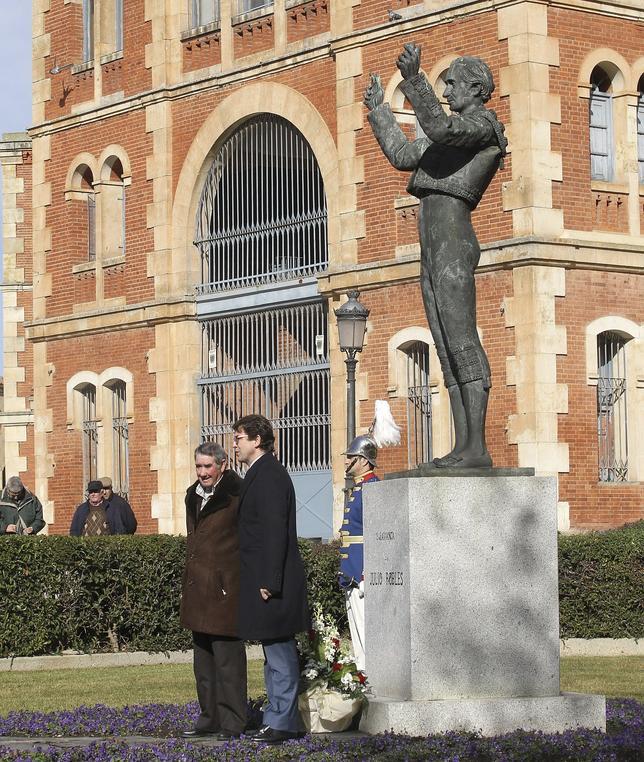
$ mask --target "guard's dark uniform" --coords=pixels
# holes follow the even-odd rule
[[[356,479],[347,499],[342,528],[340,532],[342,541],[339,580],[340,586],[344,589],[350,630],[356,666],[360,670],[364,670],[365,662],[364,637],[364,592],[359,587],[364,570],[363,519],[363,484],[373,481],[378,481],[376,474],[370,471]]]
[[[347,499],[347,507],[345,507],[343,524],[340,533],[342,542],[339,578],[340,586],[346,589],[359,584],[363,577],[364,563],[363,536],[363,514],[362,483],[379,480],[375,473],[371,471],[356,479]]]

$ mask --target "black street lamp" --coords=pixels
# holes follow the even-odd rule
[[[337,319],[340,349],[348,356],[345,361],[347,368],[347,446],[349,446],[355,437],[355,372],[357,363],[356,354],[363,349],[367,320],[370,310],[358,301],[359,291],[353,290],[348,292],[348,301],[334,311]]]

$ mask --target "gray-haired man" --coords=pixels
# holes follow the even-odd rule
[[[0,533],[30,535],[39,533],[46,525],[43,516],[43,508],[38,498],[26,488],[19,477],[13,475],[9,479],[0,499]]]

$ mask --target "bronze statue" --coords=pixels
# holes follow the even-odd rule
[[[369,111],[368,119],[382,150],[392,165],[401,170],[413,170],[407,191],[420,199],[419,230],[421,249],[421,288],[425,310],[437,351],[450,400],[455,429],[455,445],[450,453],[433,461],[436,467],[491,467],[492,461],[485,442],[485,421],[491,380],[489,364],[476,330],[476,299],[474,273],[480,257],[480,249],[471,221],[471,214],[503,160],[507,144],[503,126],[494,113],[484,107],[495,87],[489,67],[479,57],[458,57],[448,68],[444,95],[454,115],[446,115],[434,91],[420,70],[420,48],[408,43],[396,63],[404,79],[401,89],[411,104],[426,136],[408,142],[385,99],[379,75],[373,75],[364,95],[364,102]]]

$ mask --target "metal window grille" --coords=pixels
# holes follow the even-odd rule
[[[222,145],[208,173],[197,212],[195,244],[201,254],[202,276],[197,291],[202,294],[310,276],[326,268],[328,259],[327,246],[327,210],[322,178],[316,159],[308,143],[295,127],[279,116],[263,114],[248,121]]]
[[[92,385],[88,385],[80,390],[83,398],[82,442],[83,460],[83,492],[89,481],[97,478],[98,442],[98,421],[96,415],[96,388]]]
[[[129,491],[129,432],[126,408],[126,382],[118,381],[111,386],[112,396],[112,436],[113,458],[113,487],[114,491],[127,499]]]
[[[220,5],[219,0],[192,0],[191,28],[193,28],[216,22],[220,19]]]
[[[115,51],[122,51],[124,46],[123,10],[123,0],[115,0]]]
[[[87,195],[87,219],[88,241],[88,260],[93,262],[96,258],[96,202],[95,195],[92,193]]]
[[[429,381],[429,346],[421,340],[410,345],[404,350],[407,357],[407,424],[408,458],[409,466],[413,468],[418,464],[432,461],[432,420],[431,391]]]
[[[597,335],[598,372],[597,395],[597,420],[599,455],[599,480],[603,482],[620,482],[628,480],[628,461],[626,375],[625,338],[613,332],[605,332]]]
[[[203,351],[201,387],[202,440],[219,441],[232,454],[232,425],[237,418],[250,413],[263,414],[272,421],[276,434],[276,449],[283,465],[292,472],[316,471],[330,468],[329,362],[327,342],[327,313],[325,304],[313,303],[225,317],[204,321],[202,328]]]
[[[94,0],[83,0],[82,12],[83,28],[83,62],[88,62],[93,60],[94,55],[93,51],[94,43]]]

